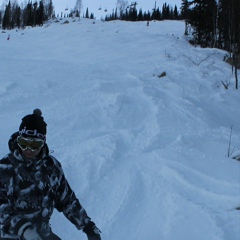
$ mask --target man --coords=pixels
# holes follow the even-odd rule
[[[1,232],[0,239],[31,240],[62,240],[52,232],[49,222],[54,209],[55,208],[66,216],[66,218],[76,226],[78,230],[82,230],[86,233],[88,240],[101,240],[100,231],[89,217],[72,190],[67,181],[64,174],[60,163],[53,156],[49,155],[46,139],[47,125],[44,121],[41,110],[35,109],[32,114],[28,115],[23,118],[19,128],[19,132],[12,135],[9,141],[9,145],[10,153],[0,160],[0,218]]]

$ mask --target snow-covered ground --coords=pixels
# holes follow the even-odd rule
[[[87,20],[75,21],[71,18],[69,24],[63,24],[65,18],[59,22],[48,23],[41,27],[7,31],[0,34],[0,117],[1,121],[0,136],[0,152],[2,157],[9,152],[7,144],[10,135],[18,129],[22,117],[32,112],[33,108],[40,108],[48,125],[47,142],[55,157],[62,163],[66,176],[86,210],[102,231],[102,240],[240,240],[240,212],[234,209],[240,205],[240,162],[227,157],[228,151],[235,154],[240,148],[240,91],[234,88],[235,82],[229,65],[223,61],[226,52],[215,49],[203,49],[190,45],[184,35],[184,22],[174,21],[150,22],[150,26],[146,27],[146,22],[104,22]],[[56,211],[51,221],[53,229],[63,240],[86,239],[85,234],[76,230],[62,215]],[[225,90],[221,82],[229,83],[229,89]],[[162,72],[166,72],[166,77],[158,78]],[[231,128],[232,127],[231,143],[229,148]],[[10,41],[6,40],[10,33]]]

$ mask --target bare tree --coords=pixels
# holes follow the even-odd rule
[[[83,7],[82,0],[76,0],[76,2],[75,9],[77,13],[79,15],[79,19],[80,21],[81,11]]]
[[[230,51],[232,58],[232,72],[234,72],[235,76],[235,88],[238,89],[238,74],[237,74],[239,55],[239,32],[238,32],[240,27],[239,14],[240,16],[239,5],[239,0],[231,0],[230,2],[229,11],[230,15],[229,22],[230,26],[229,31],[230,47]]]
[[[117,7],[119,10],[119,16],[121,20],[124,13],[128,6],[128,1],[124,0],[117,0]]]

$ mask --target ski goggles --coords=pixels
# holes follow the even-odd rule
[[[44,143],[44,140],[37,138],[27,138],[22,136],[18,136],[17,141],[18,146],[23,150],[31,149],[30,150],[32,151],[39,150],[43,147]]]

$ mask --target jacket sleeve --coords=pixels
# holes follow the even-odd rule
[[[58,186],[56,190],[55,199],[55,207],[58,211],[63,212],[66,218],[76,226],[76,228],[80,230],[83,229],[90,220],[85,210],[80,203],[74,192],[71,188],[65,176],[60,163],[55,159],[54,160],[55,164],[54,164],[56,168],[57,168],[59,173],[58,180]]]
[[[9,162],[9,158],[11,154],[8,154],[7,156],[0,160],[0,224],[2,228],[3,231],[6,232],[13,234],[18,234],[18,232],[21,226],[25,224],[26,221],[23,220],[16,211],[12,203],[12,198],[14,198],[13,194],[14,182],[13,180],[14,170]]]
[[[11,175],[13,174],[13,170],[12,170],[8,160],[8,156],[7,156],[0,160],[0,223],[3,224],[9,217],[12,211],[12,207],[8,197],[8,195],[11,195],[12,187],[10,184],[11,180]]]

